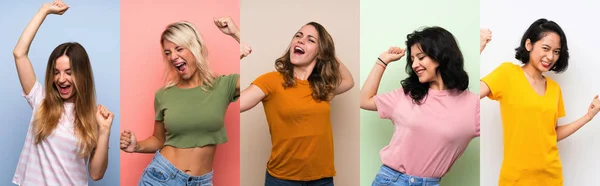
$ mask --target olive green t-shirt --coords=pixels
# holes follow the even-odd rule
[[[158,90],[155,94],[155,99],[154,103],[155,111],[155,120],[164,122],[164,126],[166,130],[166,135],[165,146],[172,146],[178,148],[191,148],[214,144],[220,144],[228,141],[227,135],[224,125],[224,117],[229,104],[237,100],[238,96],[235,96],[237,82],[239,78],[239,74],[233,74],[214,78],[214,87],[208,91],[202,90],[201,86],[183,89],[176,86]]]

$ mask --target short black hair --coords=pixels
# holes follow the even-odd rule
[[[417,30],[412,33],[407,35],[407,39],[406,43],[407,49],[407,63],[405,69],[409,77],[401,81],[404,93],[410,95],[414,103],[421,104],[429,90],[430,83],[420,83],[417,75],[412,68],[413,60],[410,56],[412,52],[411,47],[416,44],[419,44],[422,51],[430,58],[440,64],[436,69],[436,74],[440,74],[444,84],[449,90],[461,92],[467,89],[469,84],[469,78],[467,73],[464,69],[464,59],[457,42],[453,35],[445,29],[440,27],[435,26],[433,27],[426,27],[421,30]]]
[[[528,38],[532,45],[544,37],[550,32],[556,33],[560,38],[560,54],[558,59],[556,63],[550,70],[559,73],[567,70],[569,56],[566,36],[560,26],[555,22],[542,18],[535,21],[525,32],[522,37],[519,47],[515,49],[516,53],[515,58],[525,64],[529,63],[530,55],[530,51],[526,51],[526,42]]]

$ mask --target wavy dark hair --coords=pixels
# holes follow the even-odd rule
[[[558,73],[560,73],[567,70],[569,56],[566,36],[563,31],[561,27],[556,23],[543,18],[537,20],[533,23],[530,26],[525,32],[522,37],[520,44],[515,50],[516,51],[515,58],[525,64],[529,63],[530,57],[530,51],[526,51],[526,42],[528,38],[532,45],[544,37],[550,32],[556,33],[560,38],[560,52],[559,57],[555,65],[549,70]]]
[[[457,42],[453,35],[448,31],[440,27],[435,26],[433,27],[426,27],[421,30],[417,30],[412,33],[407,35],[407,39],[406,43],[407,49],[407,56],[411,56],[411,47],[414,45],[418,45],[425,54],[440,65],[435,69],[436,74],[440,74],[444,84],[450,91],[460,92],[464,91],[468,88],[469,82],[468,74],[464,69],[464,59]],[[409,76],[405,79],[401,81],[404,93],[409,94],[415,104],[421,104],[428,93],[430,85],[430,83],[421,83],[416,73],[412,68],[413,60],[411,57],[407,57],[407,63],[405,68],[406,72]]]
[[[311,25],[317,30],[319,39],[318,40],[318,53],[316,57],[316,64],[312,72],[309,76],[308,79],[312,92],[313,99],[320,101],[328,101],[332,99],[334,95],[333,92],[340,83],[341,81],[341,74],[339,69],[340,63],[336,57],[335,52],[335,47],[333,39],[331,36],[321,24],[314,22],[310,22],[305,25]],[[284,55],[275,61],[275,69],[282,74],[284,78],[284,82],[282,85],[286,88],[292,87],[295,85],[294,74],[294,66],[291,62],[290,57],[290,50],[289,46]]]

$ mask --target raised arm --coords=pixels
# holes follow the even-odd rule
[[[556,127],[557,141],[560,141],[566,138],[571,135],[593,119],[593,117],[597,114],[600,109],[600,100],[598,99],[598,95],[596,95],[593,99],[589,107],[588,106],[588,111],[586,114],[575,121],[571,123],[564,125]]]
[[[25,94],[29,94],[34,85],[36,81],[36,77],[31,63],[28,54],[31,44],[39,28],[45,19],[48,14],[53,14],[62,15],[70,7],[61,1],[55,1],[52,3],[44,3],[28,24],[25,29],[22,33],[14,49],[13,54],[15,61],[16,66],[21,85]]]
[[[367,110],[376,111],[377,109],[373,97],[377,94],[381,78],[386,68],[390,63],[398,60],[405,55],[405,49],[397,47],[392,47],[380,55],[378,59],[376,60],[374,65],[365,82],[364,83],[360,92],[360,108]]]
[[[351,89],[354,85],[354,80],[348,68],[338,59],[339,65],[340,65],[339,68],[342,80],[341,81],[334,91],[334,94],[337,95],[341,94]]]
[[[480,31],[480,55],[485,48],[488,42],[489,43],[492,39],[492,33],[489,29],[485,28],[481,28]],[[480,81],[480,99],[481,99],[487,96],[490,92],[490,90],[486,83],[485,83],[482,81]]]
[[[109,139],[112,122],[114,118],[114,114],[105,107],[101,105],[99,105],[97,110],[96,117],[99,129],[97,145],[91,155],[88,167],[90,177],[95,181],[102,179],[106,171],[108,164],[108,149]]]

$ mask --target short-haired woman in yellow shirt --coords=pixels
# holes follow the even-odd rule
[[[489,74],[481,79],[480,86],[480,98],[487,97],[499,101],[504,135],[504,157],[499,178],[499,185],[528,185],[563,186],[562,167],[557,146],[557,142],[569,136],[591,120],[600,111],[600,101],[596,95],[593,99],[587,113],[572,123],[558,126],[557,122],[558,118],[565,116],[562,94],[559,84],[548,77],[543,76],[543,72],[554,71],[558,73],[563,72],[567,69],[569,56],[566,37],[562,29],[557,23],[544,19],[538,19],[526,30],[516,51],[515,58],[523,63],[523,66],[518,65],[508,62],[502,64]],[[481,28],[480,35],[480,52],[491,39],[491,31]]]

